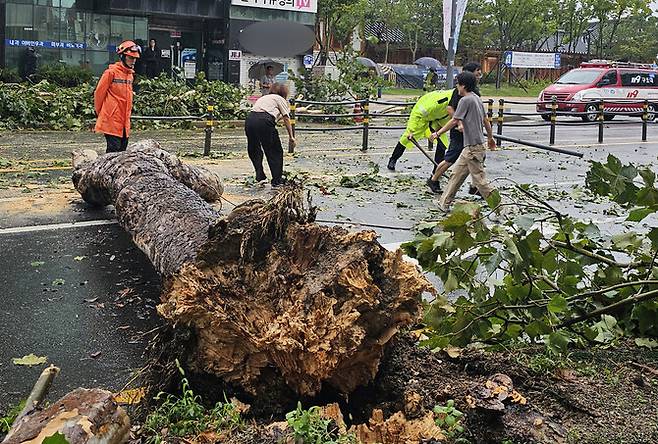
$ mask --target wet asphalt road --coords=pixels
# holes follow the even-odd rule
[[[151,335],[145,333],[160,324],[154,308],[159,294],[159,278],[144,255],[134,247],[126,234],[117,224],[102,226],[63,229],[2,235],[2,248],[0,252],[1,288],[0,313],[4,321],[0,325],[0,408],[26,397],[44,366],[26,367],[13,365],[12,359],[33,353],[38,356],[47,356],[49,361],[62,369],[52,388],[51,401],[79,386],[97,386],[117,390],[131,378],[132,372],[143,364],[142,353]]]
[[[4,322],[0,323],[0,410],[26,396],[41,369],[12,365],[12,358],[34,353],[63,368],[54,385],[51,400],[77,386],[98,386],[116,390],[130,380],[132,372],[144,363],[142,354],[149,337],[147,333],[159,324],[154,309],[159,293],[159,280],[145,256],[132,245],[129,238],[117,224],[52,228],[42,225],[84,221],[112,221],[112,210],[92,211],[81,202],[67,180],[71,172],[66,163],[71,147],[101,149],[104,145],[98,136],[88,133],[7,133],[0,135],[0,157],[13,162],[0,175],[0,309]],[[414,233],[406,229],[420,221],[439,217],[433,198],[423,185],[432,167],[417,150],[411,150],[399,161],[396,173],[385,170],[385,163],[401,131],[372,131],[368,152],[360,153],[360,133],[299,133],[297,154],[286,157],[286,171],[305,176],[323,222],[345,224],[349,228],[370,228],[359,223],[374,224],[388,227],[374,227],[385,245],[409,240]],[[487,171],[492,181],[501,187],[509,186],[508,179],[537,185],[536,192],[566,213],[595,220],[612,233],[625,230],[623,213],[605,201],[583,198],[582,189],[589,160],[603,160],[611,152],[627,162],[655,165],[658,153],[658,125],[649,124],[648,143],[640,142],[641,125],[636,121],[622,125],[605,125],[605,144],[596,144],[597,126],[558,126],[556,145],[585,153],[581,159],[506,144],[502,149],[488,154]],[[220,129],[213,140],[219,158],[202,162],[225,178],[227,196],[234,204],[252,197],[271,196],[270,186],[253,186],[242,129]],[[136,132],[134,138],[155,137],[171,152],[201,151],[204,135],[199,131]],[[340,177],[371,171],[378,164],[380,182],[363,190],[341,186]],[[549,128],[504,127],[505,135],[547,143]],[[224,201],[222,210],[228,212],[232,206]],[[469,198],[463,188],[460,198]],[[36,168],[47,168],[31,176]],[[45,228],[32,232],[29,227]],[[201,162],[188,156],[187,161]]]

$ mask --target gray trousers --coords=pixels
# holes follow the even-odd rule
[[[446,188],[440,198],[439,202],[442,208],[447,209],[453,201],[457,192],[470,173],[472,179],[473,186],[476,186],[482,197],[487,198],[493,190],[487,179],[484,167],[484,162],[486,147],[484,144],[465,146],[463,151],[453,167],[453,171]]]

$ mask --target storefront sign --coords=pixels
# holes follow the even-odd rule
[[[232,5],[251,7],[272,9],[293,11],[315,13],[317,12],[317,0],[232,0]]]
[[[196,58],[197,52],[196,48],[184,48],[181,53],[181,59],[184,64],[187,61],[196,61]]]
[[[196,62],[194,61],[186,61],[188,62],[184,62],[183,69],[184,73],[184,77],[187,79],[194,79],[196,76]]]
[[[181,32],[179,31],[170,31],[170,37],[173,38],[180,38],[181,36]]]
[[[242,58],[242,51],[240,50],[229,50],[229,61],[240,61]]]
[[[196,66],[197,48],[184,48],[181,52],[181,62],[183,66],[184,75],[186,79],[191,79],[195,78],[196,74]]]
[[[505,51],[503,59],[504,63],[507,67],[516,68],[549,68],[556,69],[561,67],[561,58],[559,53],[536,53],[512,51]]]
[[[27,40],[9,39],[5,39],[5,46],[24,47],[38,47],[56,49],[86,49],[86,43],[70,42],[48,41]]]

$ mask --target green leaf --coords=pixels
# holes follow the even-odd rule
[[[658,341],[654,339],[646,338],[635,338],[634,342],[637,346],[641,347],[645,347],[651,349],[658,347]]]
[[[52,286],[60,286],[64,284],[66,280],[59,278],[52,281]]]
[[[451,270],[448,275],[448,278],[444,284],[444,292],[449,293],[459,288],[459,284],[454,274],[453,274]]]
[[[514,339],[519,337],[523,331],[523,327],[521,325],[517,324],[510,324],[507,328],[504,334],[510,338]]]
[[[561,313],[565,311],[568,307],[568,303],[566,299],[561,295],[555,295],[551,300],[548,305],[548,310],[553,313]]]
[[[37,267],[41,266],[45,264],[45,262],[41,261],[34,261],[29,264],[33,267]]]
[[[626,220],[629,221],[638,222],[642,220],[649,215],[657,211],[658,211],[658,208],[654,207],[645,207],[643,208],[638,208],[630,211],[629,215]]]
[[[629,232],[618,234],[612,236],[612,244],[617,248],[624,250],[629,250],[633,251],[640,247],[642,243],[642,239],[635,232],[629,231]]]
[[[500,204],[502,199],[498,190],[494,190],[486,199],[487,203],[491,209],[493,209],[497,208]]]
[[[503,259],[502,255],[498,252],[490,256],[488,260],[484,265],[486,270],[489,275],[493,274],[501,263]]]
[[[48,361],[46,356],[40,357],[35,355],[32,353],[21,358],[13,358],[12,361],[15,365],[28,366],[34,366],[44,364]]]
[[[551,330],[549,326],[546,322],[542,322],[541,320],[536,320],[529,323],[525,328],[526,334],[532,338],[537,338],[543,335],[549,334]]]
[[[514,224],[521,229],[526,231],[530,229],[534,223],[535,221],[535,217],[531,215],[520,215],[514,220]]]
[[[570,340],[566,333],[562,331],[558,331],[551,333],[548,337],[547,343],[550,349],[557,352],[566,352],[568,344],[569,344]]]
[[[617,320],[613,316],[609,315],[601,315],[601,321],[594,324],[594,329],[595,327],[598,333],[594,340],[600,343],[606,344],[611,342],[617,338],[623,335],[623,333],[617,325]]]
[[[81,261],[85,259],[87,257],[85,256],[78,256],[74,257],[74,260],[77,261]]]
[[[57,432],[53,435],[45,438],[42,442],[44,444],[69,444],[69,443],[63,434]]]
[[[645,168],[641,168],[643,169],[638,169],[638,172],[644,181],[646,187],[653,187],[655,182],[655,174],[651,169]]]
[[[472,220],[472,216],[466,212],[460,211],[453,211],[447,218],[441,221],[441,225],[447,230],[458,228],[463,226],[467,223]]]

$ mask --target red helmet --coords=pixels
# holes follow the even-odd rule
[[[117,46],[116,50],[117,54],[122,55],[127,55],[136,58],[140,58],[141,54],[141,47],[132,41],[128,40],[123,42]]]

